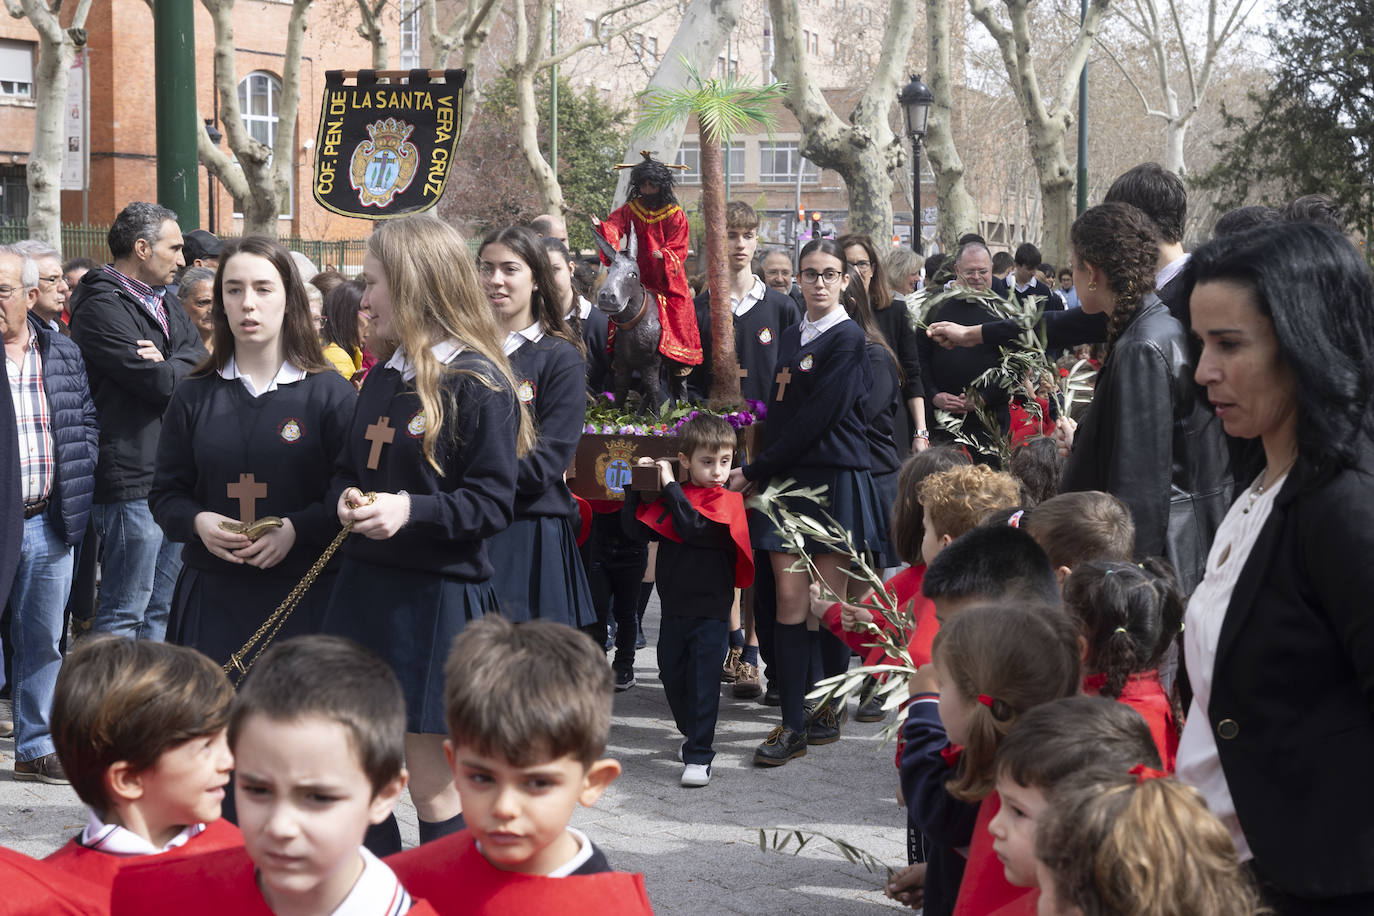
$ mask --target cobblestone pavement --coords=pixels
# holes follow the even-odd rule
[[[636,657],[637,687],[617,695],[608,754],[620,760],[625,770],[594,809],[579,808],[572,821],[601,845],[615,868],[643,872],[656,912],[664,914],[776,916],[861,914],[902,911],[882,895],[883,876],[846,861],[835,847],[817,838],[798,855],[759,850],[759,828],[794,827],[844,839],[894,868],[905,863],[904,816],[893,800],[896,782],[892,745],[881,746],[877,737],[881,724],[846,723],[839,743],[812,749],[807,756],[775,769],[752,767],[752,750],[777,721],[777,710],[732,697],[724,684],[711,785],[698,790],[679,787],[678,737],[658,680],[653,646],[657,628],[657,599],[655,595],[645,622],[650,645]],[[84,826],[85,811],[70,788],[12,781],[13,739],[0,739],[0,844],[39,857],[55,849]],[[406,845],[417,842],[415,812],[406,800],[398,811]]]

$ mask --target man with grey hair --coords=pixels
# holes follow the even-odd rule
[[[107,235],[113,263],[87,272],[73,293],[70,306],[72,335],[83,354],[100,423],[100,455],[96,475],[93,520],[104,545],[103,572],[93,630],[140,638],[164,638],[173,587],[180,569],[180,545],[168,541],[153,519],[147,503],[163,416],[174,387],[207,355],[199,334],[179,304],[165,289],[184,262],[176,213],[155,204],[135,201],[118,214]]]
[[[0,307],[5,317],[4,345],[9,388],[16,419],[23,530],[18,568],[7,599],[12,612],[15,741],[14,779],[59,784],[67,783],[49,731],[49,714],[61,658],[60,645],[73,567],[73,548],[84,536],[91,505],[98,449],[98,427],[79,348],[39,319],[36,307],[41,285],[39,262],[16,246],[0,246]]]
[[[15,243],[14,248],[23,255],[33,260],[38,270],[38,296],[30,311],[53,330],[70,337],[69,328],[60,318],[67,303],[70,291],[62,269],[62,260],[60,252],[46,242],[30,239]]]

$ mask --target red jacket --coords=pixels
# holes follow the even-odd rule
[[[1034,894],[1034,889],[1011,885],[1006,879],[1003,865],[993,850],[993,840],[987,827],[1000,809],[1000,796],[994,790],[980,805],[970,845],[968,857],[954,910],[954,916],[988,916],[1007,907],[1013,907]],[[1010,913],[1025,911],[1017,909],[1009,909]]]
[[[652,913],[642,875],[617,872],[557,878],[528,875],[496,869],[480,853],[470,832],[466,830],[391,856],[385,860],[413,896],[425,898],[441,916],[506,916],[510,914],[556,913],[560,916],[641,916]]]
[[[37,860],[18,852],[0,847],[0,886],[3,890],[3,900],[0,904],[0,911],[9,916],[90,916],[109,912],[109,890],[57,868],[45,861]]]
[[[903,635],[914,663],[919,666],[929,663],[931,643],[938,629],[933,603],[922,595],[921,586],[926,567],[922,564],[905,568],[891,577],[884,585],[894,605],[901,609],[911,603],[911,610],[916,622],[916,629],[911,633]],[[823,622],[834,634],[861,655],[864,665],[895,664],[896,660],[887,657],[881,648],[871,646],[875,637],[870,632],[851,632],[844,629],[841,622],[841,605],[837,602],[829,607],[823,617]],[[874,615],[874,624],[884,631],[891,633],[895,625],[880,612],[867,607]]]
[[[1165,772],[1174,773],[1180,734],[1172,705],[1161,683],[1157,669],[1130,675],[1118,700],[1139,712],[1148,725],[1158,749]],[[1086,676],[1083,683],[1083,693],[1097,696],[1106,682],[1106,674],[1094,674]]]

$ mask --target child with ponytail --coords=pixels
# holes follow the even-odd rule
[[[1064,583],[1063,598],[1066,610],[1075,620],[1086,646],[1083,692],[1116,699],[1139,712],[1151,729],[1166,771],[1172,773],[1179,743],[1179,716],[1161,682],[1158,669],[1161,660],[1182,619],[1183,604],[1173,572],[1166,562],[1149,557],[1142,565],[1100,560],[1079,565]]]
[[[1036,706],[1078,693],[1081,676],[1077,634],[1072,621],[1054,606],[1004,603],[972,607],[943,620],[932,647],[932,664],[918,671],[910,683],[912,697],[902,761],[902,784],[910,818],[936,846],[927,874],[926,913],[986,914],[1030,892],[1007,883],[987,828],[1001,805],[994,788],[994,759],[999,745],[1020,716]],[[956,900],[953,884],[957,870],[948,866],[967,847],[967,859]]]
[[[1254,885],[1238,859],[1228,831],[1208,809],[1199,792],[1171,778],[1151,778],[1147,770],[1114,785],[1090,782],[1062,798],[1045,815],[1036,832],[1036,872],[1041,894],[1038,913],[1050,916],[1254,916],[1265,913]]]

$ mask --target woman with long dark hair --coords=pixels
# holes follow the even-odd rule
[[[323,296],[322,326],[320,335],[324,356],[343,377],[360,385],[363,366],[363,321],[360,317],[363,285],[359,279],[334,284]]]

